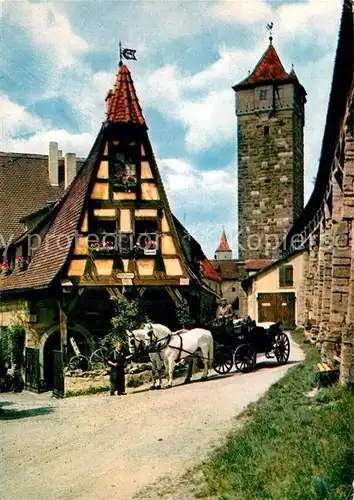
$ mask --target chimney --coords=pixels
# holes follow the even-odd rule
[[[50,185],[53,186],[59,186],[59,177],[58,154],[58,143],[56,142],[50,142],[49,145],[48,169],[49,173],[49,177]]]
[[[64,163],[64,168],[65,174],[64,172],[65,180],[65,190],[71,184],[74,179],[76,175],[76,154],[74,153],[66,153]]]

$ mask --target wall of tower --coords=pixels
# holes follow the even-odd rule
[[[238,136],[238,198],[239,230],[239,257],[251,259],[276,258],[280,255],[279,247],[289,226],[300,213],[303,206],[303,117],[300,104],[295,114],[294,105],[294,87],[291,83],[276,87],[263,87],[267,99],[259,99],[261,88],[241,90],[237,94]]]

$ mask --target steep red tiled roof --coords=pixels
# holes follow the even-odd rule
[[[210,279],[216,281],[222,281],[222,279],[220,275],[216,272],[211,263],[207,258],[206,258],[201,261],[201,263],[203,267],[203,274],[204,278]]]
[[[288,80],[292,77],[286,72],[274,47],[271,43],[260,60],[253,71],[249,76],[234,87],[236,89],[242,86],[260,83],[261,84],[265,82]]]
[[[13,271],[8,277],[0,277],[0,291],[25,289],[27,288],[49,286],[65,264],[71,248],[72,244],[83,210],[84,203],[86,198],[89,194],[89,186],[97,168],[97,156],[102,145],[103,128],[99,134],[87,160],[59,204],[55,211],[52,222],[32,260],[28,268],[25,272]]]
[[[223,251],[231,251],[231,249],[228,243],[226,235],[225,230],[223,229],[220,241],[220,243],[216,251],[218,252]]]
[[[138,99],[135,90],[132,78],[129,70],[126,65],[122,64],[119,69],[115,85],[113,90],[110,90],[106,99],[107,103],[107,120],[118,123],[134,123],[142,125],[146,125]]]

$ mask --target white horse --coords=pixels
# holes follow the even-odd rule
[[[147,352],[150,344],[150,340],[149,332],[156,332],[160,339],[166,339],[166,343],[169,340],[172,333],[168,327],[160,324],[148,324],[142,328],[131,331],[127,330],[127,334],[129,339],[129,350],[131,355],[141,352]],[[159,352],[149,352],[149,356],[152,366],[152,373],[153,383],[150,389],[161,389],[162,385],[162,369],[164,365],[163,358]],[[160,384],[156,385],[157,379],[158,379]]]
[[[193,361],[196,356],[202,359],[204,366],[202,380],[206,380],[208,375],[208,369],[212,367],[213,355],[213,338],[211,332],[205,329],[197,328],[190,330],[180,330],[174,333],[168,333],[166,328],[162,325],[146,325],[143,330],[131,332],[127,332],[130,338],[129,344],[131,349],[131,354],[136,348],[151,350],[149,356],[153,355],[154,362],[156,367],[156,373],[159,373],[161,384],[161,378],[162,362],[164,363],[168,381],[167,386],[168,388],[172,386],[174,368],[179,363],[189,363],[188,373],[184,383],[190,382],[193,365]]]

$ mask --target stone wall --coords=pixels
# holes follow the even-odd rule
[[[311,234],[309,269],[305,292],[307,298],[306,305],[306,314],[311,327],[312,337],[320,350],[322,359],[333,367],[340,366],[340,379],[343,384],[348,383],[353,374],[349,375],[353,365],[354,335],[354,200],[354,148],[353,125],[353,93],[348,106],[346,119],[343,124],[335,156],[332,165],[332,171],[327,193],[330,193],[325,202],[322,209],[322,223]]]

